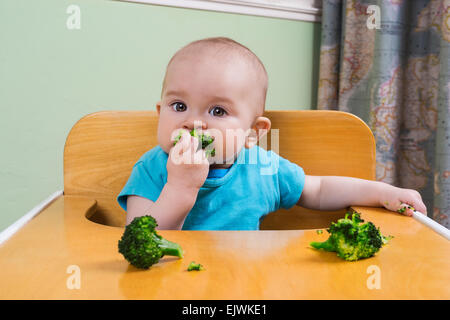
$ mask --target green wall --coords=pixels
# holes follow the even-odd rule
[[[172,54],[182,46],[194,40],[214,36],[230,37],[246,45],[260,57],[269,75],[267,109],[308,109],[316,107],[320,24],[271,18],[103,0],[64,1],[58,0],[0,0],[0,136],[1,140],[0,177],[1,210],[0,215],[0,230],[4,229],[54,192],[63,189],[63,149],[66,136],[75,122],[86,114],[102,110],[136,110],[153,109],[159,98],[165,68]],[[72,3],[81,8],[81,30],[67,30],[67,8]]]

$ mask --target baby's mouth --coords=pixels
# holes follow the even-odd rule
[[[213,148],[213,143],[215,138],[207,133],[203,133],[196,137],[198,137],[201,143],[201,148],[205,150],[206,157],[214,157],[215,155],[215,148]]]

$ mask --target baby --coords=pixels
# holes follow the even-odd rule
[[[157,135],[158,145],[144,154],[134,166],[129,179],[118,197],[118,202],[127,212],[127,225],[136,217],[149,214],[156,218],[160,229],[209,230],[258,230],[260,222],[267,214],[280,208],[289,209],[295,205],[318,210],[339,210],[352,205],[367,206],[379,206],[411,216],[413,211],[408,205],[426,214],[426,208],[419,193],[415,190],[398,188],[385,183],[349,177],[305,175],[302,168],[273,152],[265,150],[256,144],[271,128],[271,121],[263,116],[268,85],[268,76],[262,63],[252,51],[231,39],[220,37],[195,41],[180,49],[172,58],[168,64],[162,88],[161,99],[155,106],[159,116]],[[199,139],[189,134],[195,128],[197,132],[207,134],[214,138],[213,144],[214,152],[207,155],[199,145]],[[180,133],[182,138],[174,140]]]

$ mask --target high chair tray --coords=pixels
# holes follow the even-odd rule
[[[335,253],[316,251],[309,247],[310,241],[324,241],[328,236],[327,232],[320,234],[313,230],[253,231],[158,231],[162,236],[181,245],[185,253],[183,259],[165,257],[148,270],[141,270],[129,265],[118,251],[118,241],[125,229],[98,224],[87,219],[96,210],[96,200],[73,196],[61,196],[0,246],[0,299],[7,299],[450,299],[450,242],[414,219],[379,208],[354,207],[366,221],[372,221],[386,235],[394,235],[393,239],[372,258],[353,262],[342,261]],[[187,272],[187,267],[192,260],[201,263],[206,270],[198,272]]]

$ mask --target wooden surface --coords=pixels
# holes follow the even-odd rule
[[[89,197],[97,200],[98,207],[91,219],[96,222],[112,226],[125,226],[125,214],[116,201],[117,196],[125,184],[136,161],[147,151],[157,145],[156,135],[158,122],[157,111],[107,111],[87,115],[75,124],[67,138],[64,150],[64,195],[71,195]],[[267,140],[267,149],[276,151],[283,157],[301,166],[307,175],[334,175],[354,177],[371,180],[375,180],[375,140],[368,126],[356,116],[346,112],[322,110],[271,110],[264,113],[271,120],[273,133],[279,129],[279,145],[277,151],[271,144],[270,131]],[[326,213],[320,213],[298,207],[287,210],[282,209],[267,216],[261,225],[261,229],[306,229],[324,227],[331,221],[343,215],[343,211]]]
[[[165,257],[149,270],[139,270],[129,265],[117,251],[117,243],[123,232],[123,228],[107,226],[95,223],[86,218],[96,211],[96,202],[87,198],[63,195],[33,219],[11,238],[0,246],[0,299],[317,299],[450,299],[450,242],[411,218],[382,209],[355,207],[357,211],[362,212],[362,218],[374,222],[381,230],[383,234],[396,236],[375,257],[355,262],[342,261],[333,253],[315,251],[308,247],[311,241],[323,241],[328,238],[326,230],[321,236],[313,230],[271,231],[160,231],[161,235],[180,244],[186,253],[183,259]],[[72,275],[66,272],[71,264],[80,268],[80,289],[68,289],[67,281]],[[367,273],[369,266],[379,267],[380,289],[369,289],[366,282],[373,274]],[[187,272],[186,268],[192,260],[203,264],[207,270],[199,272]]]

